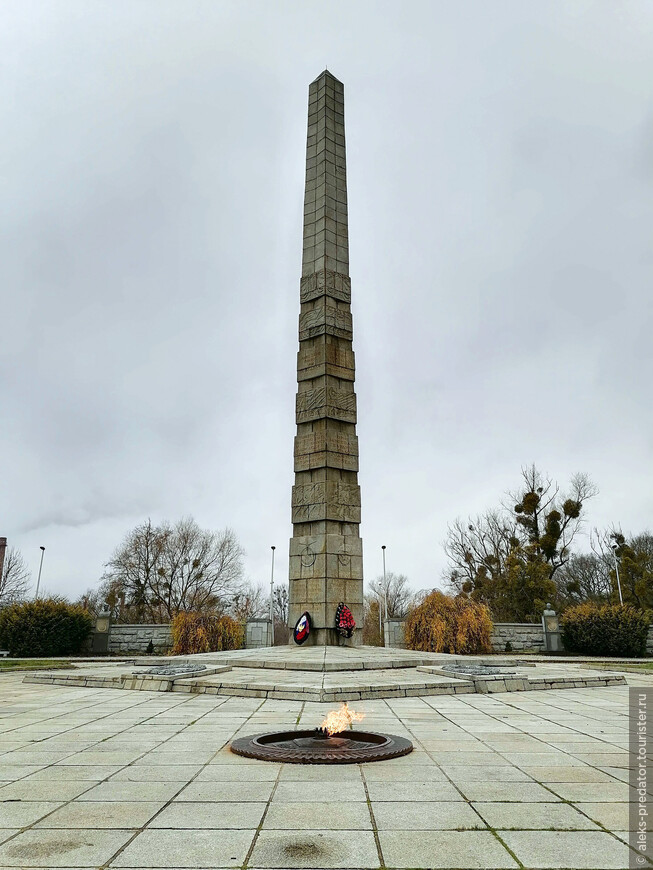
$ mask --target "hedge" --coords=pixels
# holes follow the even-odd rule
[[[55,599],[38,599],[38,600],[9,606],[0,611],[0,648],[7,649],[12,657],[35,657],[62,656],[80,653],[92,631],[94,618],[83,607]]]
[[[650,619],[650,614],[629,605],[598,605],[591,602],[566,609],[561,619],[561,628],[564,645],[568,651],[593,655],[639,657],[646,655],[646,644]]]

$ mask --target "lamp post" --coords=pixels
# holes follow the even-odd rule
[[[618,545],[613,543],[612,548],[615,564],[616,576],[618,588],[618,592],[621,606],[623,604],[623,600],[618,567],[618,561],[616,552]]]
[[[35,595],[35,599],[38,599],[39,589],[40,585],[42,568],[45,548],[44,546],[40,546],[41,554],[39,571],[38,575],[36,591]]]
[[[388,616],[387,593],[386,576],[386,561],[385,556],[386,546],[382,544],[383,568],[383,585],[385,601],[385,618],[387,622]]]
[[[271,638],[271,645],[274,646],[274,607],[273,594],[274,572],[274,560],[276,547],[272,544],[271,549],[272,553],[271,568],[270,595],[270,616]]]

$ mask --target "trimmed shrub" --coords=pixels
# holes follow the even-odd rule
[[[593,603],[585,603],[566,610],[561,619],[562,637],[565,647],[569,651],[593,655],[616,656],[644,656],[646,652],[646,643],[648,632],[650,614],[629,605],[600,605]]]
[[[37,657],[60,656],[78,654],[93,630],[93,619],[90,613],[79,605],[74,605],[58,599],[37,599],[39,600],[9,606],[0,611],[0,647],[8,649],[12,657]]]
[[[222,616],[197,612],[180,612],[173,619],[171,625],[173,645],[169,655],[184,655],[238,649],[242,648],[244,640],[244,628],[243,624],[226,615]]]
[[[492,622],[489,609],[484,605],[463,596],[452,597],[435,590],[427,596],[422,603],[409,613],[405,622],[405,638],[407,648],[429,652],[442,652],[456,654],[475,654],[492,652],[491,640]]]

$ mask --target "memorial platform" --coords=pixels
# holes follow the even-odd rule
[[[288,646],[161,658],[137,658],[99,664],[74,663],[73,669],[28,674],[23,682],[58,685],[150,691],[326,702],[440,695],[479,694],[573,688],[590,688],[624,684],[624,674],[602,670],[594,670],[585,662],[532,661],[502,656],[458,656],[371,647],[346,648],[328,647],[297,648]]]

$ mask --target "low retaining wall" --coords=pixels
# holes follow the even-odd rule
[[[492,648],[494,652],[502,653],[506,652],[506,644],[510,643],[511,651],[545,652],[544,630],[541,624],[507,623],[494,623],[491,637]]]
[[[159,654],[167,652],[172,645],[170,625],[134,625],[113,623],[110,628],[109,645],[109,653],[146,653],[151,639],[153,646],[153,652]],[[534,652],[541,653],[545,651],[544,635],[542,624],[506,623],[494,623],[491,639],[493,652],[505,653],[508,641],[513,651]],[[248,620],[246,648],[253,648],[266,645],[265,641],[269,636],[269,622],[265,620]],[[403,638],[404,622],[399,620],[388,620],[385,624],[385,647],[404,648]],[[646,649],[647,655],[653,656],[653,624],[649,629]]]
[[[545,652],[544,632],[541,624],[505,623],[494,623],[491,637],[492,651],[503,654],[506,650],[506,644],[509,643],[513,651],[532,652]],[[405,648],[404,637],[404,620],[386,620],[384,628],[385,646],[392,648]],[[647,646],[653,653],[653,625],[650,630]]]
[[[510,642],[513,651],[545,652],[544,632],[541,624],[503,623],[496,623],[493,627],[491,638],[493,651],[500,653],[505,652],[506,643]],[[649,626],[645,653],[649,656],[653,656],[653,625]]]
[[[646,654],[653,657],[653,625],[650,625],[649,627],[646,645]]]
[[[109,654],[146,654],[151,640],[153,647],[153,653],[158,654],[166,653],[172,646],[171,628],[169,624],[126,624],[114,623],[110,625],[109,642]],[[272,645],[271,639],[270,624],[268,620],[254,619],[247,621],[246,630],[246,648],[252,648],[263,647]]]
[[[172,646],[171,628],[169,624],[123,624],[115,623],[110,626],[109,647],[109,653],[131,653],[146,654],[151,640],[153,647],[153,652],[159,654],[167,652]]]

